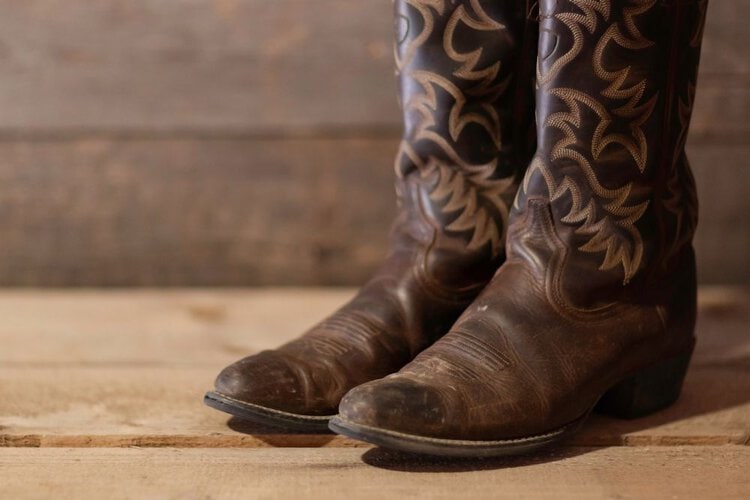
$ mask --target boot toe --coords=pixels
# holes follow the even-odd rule
[[[305,395],[296,373],[280,355],[273,351],[264,351],[258,354],[243,359],[230,365],[221,371],[215,382],[215,390],[222,395],[240,401],[277,410],[295,413],[308,413]]]
[[[447,412],[444,396],[439,389],[412,379],[401,377],[390,377],[362,385],[349,392],[343,399],[339,407],[339,415],[342,420],[355,424],[391,431],[423,436],[438,437],[446,430],[446,418]]]

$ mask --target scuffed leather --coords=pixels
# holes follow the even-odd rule
[[[353,387],[396,371],[447,331],[464,308],[475,298],[505,258],[504,243],[508,212],[525,167],[534,151],[533,114],[533,70],[536,50],[535,22],[529,21],[526,2],[499,0],[396,0],[395,5],[396,31],[396,59],[405,129],[395,166],[400,211],[392,230],[390,253],[378,272],[347,305],[297,339],[277,349],[250,356],[226,368],[216,379],[216,390],[235,399],[302,415],[335,415],[341,397]]]
[[[357,387],[342,399],[339,416],[347,422],[426,437],[463,440],[493,441],[543,435],[584,417],[609,388],[632,374],[692,349],[696,307],[695,263],[691,243],[696,223],[697,204],[694,185],[684,151],[695,88],[706,1],[620,0],[541,0],[537,103],[538,148],[510,215],[507,262],[447,334],[396,374]]]

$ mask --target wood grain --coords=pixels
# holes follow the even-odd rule
[[[104,367],[131,366],[190,368],[195,367],[215,369],[247,353],[275,347],[293,338],[340,306],[354,294],[352,289],[274,288],[270,289],[110,290],[30,290],[26,291],[0,290],[0,368]]]
[[[300,449],[217,450],[153,449],[91,450],[69,449],[43,450],[17,449],[0,452],[0,482],[4,496],[17,499],[58,497],[115,498],[318,498],[344,499],[421,498],[525,498],[574,499],[689,498],[738,500],[746,498],[750,483],[750,447],[658,447],[599,449],[573,448],[525,458],[475,461],[443,461],[415,458],[373,450],[342,449],[332,450]]]
[[[705,289],[700,293],[699,344],[681,399],[674,407],[643,419],[623,422],[595,416],[566,447],[527,457],[487,460],[443,460],[401,455],[332,435],[284,434],[237,421],[201,405],[201,396],[222,364],[247,353],[280,343],[348,298],[352,290],[303,290],[75,291],[0,291],[0,486],[2,498],[302,498],[413,498],[699,498],[744,499],[750,486],[750,343],[746,331],[750,313],[750,290],[717,287]]]
[[[700,212],[695,244],[698,260],[699,279],[704,282],[715,283],[750,283],[750,267],[748,258],[750,247],[750,226],[747,222],[747,218],[750,213],[750,198],[747,194],[750,187],[750,146],[716,145],[714,146],[692,146],[688,152],[698,188]]]
[[[355,289],[335,288],[261,288],[253,289],[94,290],[0,290],[0,367],[25,368],[141,366],[183,368],[217,368],[243,355],[274,347],[292,339],[342,305],[354,295]],[[698,300],[699,308],[697,328],[698,346],[693,358],[693,366],[740,365],[750,359],[750,338],[747,334],[747,326],[750,322],[750,292],[748,288],[701,287]]]
[[[213,1],[111,0],[91,1],[32,0],[21,2],[5,2],[0,20],[0,110],[0,128],[12,131],[106,131],[193,132],[207,129],[223,131],[282,131],[346,125],[366,128],[393,122],[397,113],[391,64],[391,7],[388,1],[353,2],[346,0],[235,0]]]
[[[386,250],[387,229],[395,209],[391,163],[397,142],[379,139],[313,140],[130,140],[114,141],[97,139],[80,141],[0,142],[0,234],[0,285],[49,286],[106,285],[183,285],[350,284],[363,281]]]
[[[5,3],[0,21],[0,215],[0,286],[354,285],[365,281],[385,251],[386,233],[394,211],[391,166],[400,131],[391,54],[391,1],[303,0],[130,1],[30,0]],[[745,56],[750,0],[712,1],[708,17],[701,76],[690,143],[701,194],[702,220],[696,244],[703,283],[750,283],[750,268],[746,262],[750,230],[741,217],[749,212],[750,159],[750,64]]]
[[[0,447],[112,447],[121,446],[178,447],[336,447],[361,446],[355,442],[330,436],[278,435],[278,431],[240,423],[202,405],[202,397],[221,368],[239,357],[284,343],[348,298],[351,291],[287,290],[253,291],[205,291],[179,292],[0,292],[0,317],[4,317],[0,342],[5,348],[0,354]],[[571,444],[583,446],[609,446],[750,444],[750,339],[746,334],[750,313],[750,292],[715,287],[702,291],[698,333],[699,343],[681,400],[669,409],[643,419],[622,421],[595,416]]]
[[[277,429],[265,428],[237,421],[202,404],[203,393],[210,388],[220,366],[201,368],[160,368],[145,365],[124,367],[38,368],[0,368],[0,447],[197,447],[206,448],[229,447],[340,447],[363,446],[359,442],[327,435],[284,434]],[[750,370],[746,362],[740,367],[718,368],[693,367],[686,382],[682,399],[669,409],[649,417],[632,421],[621,421],[600,416],[594,416],[569,444],[579,446],[745,445],[750,442]]]
[[[26,286],[193,285],[352,285],[364,282],[386,251],[387,234],[395,209],[391,162],[398,143],[395,138],[349,139],[242,140],[208,139],[29,141],[0,142],[0,235],[0,285]],[[703,283],[750,283],[750,267],[746,265],[750,228],[742,219],[750,210],[750,199],[745,195],[750,178],[750,146],[716,145],[691,146],[690,150],[700,191],[701,219],[696,244]]]
[[[0,21],[0,131],[14,133],[128,132],[159,133],[190,132],[301,133],[399,128],[391,55],[392,19],[390,0],[355,2],[344,0],[224,0],[220,1],[100,0],[28,0],[5,3]],[[748,133],[747,112],[750,102],[750,66],[744,52],[749,40],[745,24],[750,15],[750,0],[713,1],[708,17],[703,68],[694,133]]]

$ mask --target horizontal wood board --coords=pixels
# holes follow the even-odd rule
[[[245,447],[362,446],[356,442],[332,436],[288,435],[229,419],[227,415],[203,406],[202,397],[222,367],[243,356],[279,345],[300,333],[350,298],[352,290],[273,289],[248,291],[236,290],[81,292],[0,292],[0,345],[5,346],[0,355],[0,447]],[[601,417],[593,418],[571,444],[582,446],[705,445],[750,444],[750,337],[746,336],[750,313],[750,293],[744,289],[710,288],[701,291],[697,349],[682,398],[675,406],[644,419],[623,421]]]
[[[0,215],[0,286],[356,285],[366,279],[385,251],[386,233],[394,211],[391,166],[400,131],[391,53],[391,1],[307,0],[172,0],[98,0],[30,0],[5,3],[0,21]],[[700,187],[702,217],[697,242],[701,282],[750,284],[750,227],[742,218],[749,214],[750,166],[750,64],[746,55],[750,0],[713,0],[709,9],[700,82],[689,148]]]

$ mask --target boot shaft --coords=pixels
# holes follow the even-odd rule
[[[695,187],[684,150],[693,102],[707,0],[541,0],[537,95],[538,149],[516,203],[513,219],[519,220],[530,198],[547,199],[558,237],[568,251],[569,272],[591,295],[617,284],[659,279],[685,263],[697,220]]]
[[[523,0],[395,0],[396,39],[395,55],[405,133],[395,163],[400,214],[393,231],[393,248],[428,247],[417,267],[433,289],[470,290],[469,295],[476,293],[492,275],[504,258],[504,241],[510,207],[525,169],[535,149],[533,102],[533,81],[536,56],[536,21],[529,17],[529,4]]]
[[[394,2],[396,42],[395,55],[404,125],[404,142],[397,161],[398,173],[404,175],[427,166],[431,160],[458,170],[476,167],[493,166],[497,171],[496,177],[506,177],[517,174],[518,164],[528,160],[533,152],[529,146],[533,139],[529,137],[533,119],[533,87],[531,83],[537,43],[526,30],[529,13],[525,0],[398,0]]]

